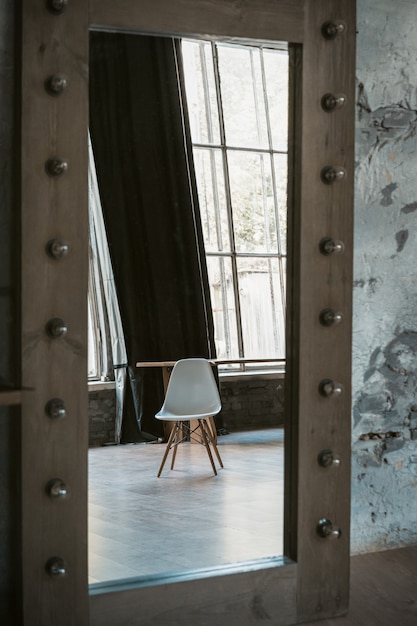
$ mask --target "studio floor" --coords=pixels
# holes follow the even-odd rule
[[[224,466],[215,477],[204,447],[197,444],[184,443],[179,446],[174,471],[170,469],[169,457],[161,477],[156,477],[166,444],[147,443],[91,448],[89,454],[89,584],[101,582],[179,572],[281,555],[283,551],[283,488],[284,434],[281,428],[227,434],[218,438],[218,447]]]

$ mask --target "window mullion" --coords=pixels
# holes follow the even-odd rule
[[[271,150],[270,148],[254,147],[245,147],[234,145],[227,144],[227,149],[230,151],[250,153],[256,153],[267,154],[271,153],[276,154],[282,154],[287,155],[287,151],[279,150]],[[211,149],[209,148],[221,150],[223,144],[214,142],[210,144],[205,143],[193,142],[193,146],[196,148]]]

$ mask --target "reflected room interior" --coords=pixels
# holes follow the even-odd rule
[[[286,233],[287,228],[288,54],[286,43],[275,46],[92,32],[90,52],[90,173],[89,394],[90,401],[89,500],[89,581],[92,586],[111,580],[152,577],[276,557],[283,554]],[[156,477],[169,433],[155,417],[163,402],[166,384],[161,364],[189,357],[204,357],[212,362],[223,408],[215,418],[216,441],[224,464],[215,477],[203,446],[190,442],[180,443],[173,471],[168,462],[160,478]]]

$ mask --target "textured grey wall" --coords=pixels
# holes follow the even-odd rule
[[[357,82],[358,86],[356,166],[353,373],[352,551],[370,551],[417,541],[417,237],[417,3],[413,0],[358,0]]]

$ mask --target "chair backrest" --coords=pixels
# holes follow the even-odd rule
[[[161,413],[167,412],[183,416],[192,415],[215,415],[221,410],[221,402],[217,386],[211,366],[207,360],[202,358],[189,358],[177,361],[172,371]]]

